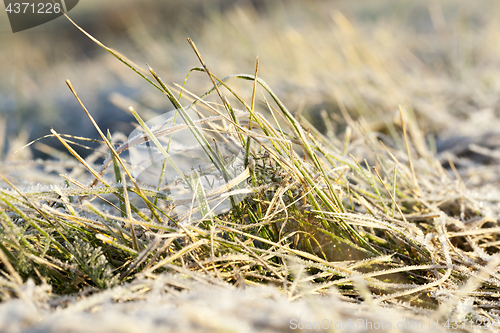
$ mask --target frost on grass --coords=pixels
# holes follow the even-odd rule
[[[239,112],[236,118],[222,108],[199,108],[195,120],[205,125],[198,130],[217,134],[211,153],[218,153],[220,165],[213,165],[213,171],[232,165],[221,152],[217,139],[240,148],[242,167],[233,175],[238,181],[228,180],[215,196],[225,200],[235,191],[245,190],[245,199],[227,202],[229,209],[200,217],[200,203],[210,197],[210,191],[191,192],[191,206],[171,191],[167,194],[160,167],[155,188],[152,178],[130,177],[126,174],[141,158],[129,163],[120,156],[132,148],[134,139],[152,144],[152,135],[166,140],[171,131],[152,127],[150,134],[134,136],[122,143],[112,144],[117,149],[98,167],[93,167],[76,154],[91,176],[83,174],[75,178],[63,174],[65,186],[39,186],[23,189],[11,184],[1,191],[1,256],[3,276],[0,280],[3,311],[2,327],[8,330],[77,331],[84,321],[87,329],[124,331],[131,327],[153,331],[164,329],[190,331],[288,331],[291,325],[312,323],[328,319],[333,323],[383,321],[395,326],[400,322],[440,323],[440,330],[448,319],[456,321],[498,319],[496,295],[500,284],[495,273],[499,263],[497,234],[498,194],[477,188],[470,188],[443,168],[435,155],[425,149],[418,152],[414,146],[426,147],[424,142],[414,142],[423,135],[402,128],[399,139],[409,144],[400,147],[392,140],[378,141],[377,134],[357,129],[358,140],[347,140],[343,149],[326,139],[312,127],[295,119],[267,85],[259,81],[276,104],[260,111]],[[189,224],[178,223],[185,212],[192,217]],[[184,180],[193,169],[179,169]],[[174,208],[180,202],[186,206],[180,212]],[[109,145],[102,143],[100,150],[109,152]],[[405,325],[400,331],[419,331]],[[207,119],[202,111],[218,114]],[[287,122],[276,121],[279,113]],[[231,78],[252,79],[248,75]]]
[[[114,286],[118,281],[118,276],[114,275],[110,266],[100,247],[95,247],[91,244],[76,237],[73,244],[68,244],[67,248],[71,254],[70,259],[71,262],[77,264],[80,270],[100,289],[105,289]]]
[[[391,120],[389,133],[374,132],[344,114],[346,129],[340,135],[326,137],[299,114],[293,114],[264,81],[249,74],[209,79],[218,85],[199,97],[184,88],[173,91],[150,69],[154,81],[144,76],[184,121],[165,128],[150,126],[131,108],[142,132],[128,137],[99,131],[98,147],[85,159],[73,149],[74,144],[85,145],[92,141],[52,132],[80,165],[61,160],[59,167],[40,162],[35,165],[38,182],[46,184],[30,187],[19,179],[16,168],[8,165],[0,195],[0,288],[2,329],[9,331],[127,330],[238,331],[290,331],[290,320],[313,322],[327,318],[335,323],[359,320],[396,323],[406,321],[440,323],[439,330],[449,320],[499,321],[498,237],[499,193],[482,185],[496,175],[492,172],[472,177],[478,153],[495,159],[494,144],[480,147],[474,142],[447,155],[432,150],[410,109],[400,108],[399,121]],[[247,100],[231,87],[234,82],[247,83],[253,97],[263,95],[262,103]],[[172,133],[188,130],[192,142],[171,140]],[[40,177],[45,171],[53,177],[56,169],[61,181]],[[123,62],[127,61],[95,40]],[[185,156],[202,163],[186,163]],[[474,182],[468,185],[463,176],[471,177]],[[208,73],[206,68],[194,68],[200,72]],[[133,151],[143,148],[138,156]]]
[[[131,283],[91,295],[68,296],[49,300],[47,286],[37,286],[30,280],[20,291],[19,299],[0,304],[0,330],[8,332],[129,332],[134,331],[157,332],[287,332],[296,331],[298,327],[313,328],[307,331],[319,332],[344,325],[344,331],[355,332],[379,331],[375,327],[393,328],[393,332],[424,332],[431,323],[428,317],[432,311],[418,310],[414,313],[407,311],[407,305],[398,304],[390,309],[375,309],[363,304],[357,305],[343,301],[335,291],[323,298],[311,297],[291,302],[274,287],[252,286],[244,288],[237,288],[231,285],[212,281],[203,275],[193,274],[195,279],[189,278],[184,274],[162,274],[153,279],[138,279]],[[446,332],[436,327],[432,332]]]

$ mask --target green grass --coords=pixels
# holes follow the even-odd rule
[[[2,301],[18,296],[20,286],[30,278],[38,284],[48,283],[56,295],[76,294],[88,289],[105,289],[141,278],[154,278],[167,271],[190,271],[238,285],[270,284],[294,300],[309,294],[327,294],[333,286],[350,302],[369,302],[375,306],[392,307],[405,301],[407,310],[418,312],[418,308],[435,309],[434,318],[455,318],[457,302],[472,299],[479,318],[499,318],[492,308],[500,286],[496,273],[499,260],[497,238],[498,230],[467,193],[463,181],[450,176],[429,148],[410,108],[400,107],[400,123],[391,123],[390,136],[370,131],[348,118],[344,137],[326,137],[301,115],[292,113],[261,77],[266,75],[235,75],[219,78],[210,72],[195,46],[191,43],[202,65],[189,72],[204,72],[214,87],[198,97],[188,90],[189,78],[183,85],[167,86],[153,69],[143,70],[89,35],[93,40],[130,68],[165,96],[165,109],[175,109],[217,171],[231,186],[212,195],[200,186],[202,174],[188,174],[176,166],[162,140],[182,129],[179,123],[166,132],[149,128],[140,116],[141,110],[130,109],[145,134],[143,141],[149,141],[175,169],[180,180],[195,193],[192,207],[183,217],[170,212],[177,199],[132,177],[126,152],[139,142],[114,139],[119,135],[107,135],[98,126],[68,81],[69,86],[100,135],[100,150],[107,153],[101,166],[87,161],[71,147],[77,143],[85,145],[87,141],[52,132],[89,173],[87,178],[62,175],[66,185],[40,189],[18,189],[3,174],[2,179],[11,186],[0,190],[0,297]],[[217,146],[228,141],[244,154],[244,169],[238,174],[233,174]],[[223,214],[211,214],[209,201],[226,197],[229,191],[243,191],[246,199],[231,201],[232,208]],[[198,210],[204,218],[200,220],[185,218]],[[249,90],[242,93],[231,87],[235,82]],[[197,110],[199,119],[192,119],[186,109]],[[302,283],[310,283],[309,289],[296,288]],[[253,97],[246,101],[242,95]]]

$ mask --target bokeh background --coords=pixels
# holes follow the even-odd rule
[[[219,77],[241,73],[253,74],[257,54],[260,59],[259,74],[274,90],[292,112],[300,112],[327,136],[343,137],[346,126],[343,110],[362,126],[388,134],[395,130],[397,105],[403,105],[418,122],[437,151],[450,150],[459,159],[458,146],[474,142],[489,150],[495,146],[500,128],[497,119],[500,112],[500,3],[492,0],[467,1],[463,0],[423,1],[391,0],[354,1],[238,0],[186,0],[182,1],[82,0],[70,13],[75,22],[107,46],[117,50],[141,66],[151,65],[167,84],[182,83],[190,69],[200,65],[186,38],[193,39],[212,72]],[[33,158],[56,158],[60,144],[52,138],[44,139],[15,154],[15,150],[27,143],[50,133],[50,127],[58,132],[94,138],[99,136],[64,83],[68,78],[101,127],[128,135],[133,128],[131,116],[123,109],[132,104],[146,118],[172,110],[166,98],[111,55],[90,40],[63,17],[33,29],[13,34],[4,11],[0,16],[0,160],[9,162]],[[211,86],[204,73],[196,72],[189,78],[187,88],[200,95]],[[497,158],[482,152],[488,164]],[[251,93],[251,85],[242,84],[242,88]],[[258,104],[264,100],[259,94]]]

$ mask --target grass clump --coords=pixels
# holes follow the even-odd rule
[[[108,288],[138,279],[157,279],[165,271],[190,273],[239,285],[272,284],[293,300],[309,294],[326,294],[335,286],[344,301],[397,308],[416,313],[432,310],[434,318],[469,318],[472,312],[479,318],[497,319],[499,315],[493,308],[500,283],[496,275],[498,259],[497,221],[482,211],[461,180],[452,178],[429,149],[410,109],[401,107],[399,123],[390,123],[390,135],[367,131],[347,115],[345,137],[324,136],[301,115],[292,113],[258,74],[258,64],[254,75],[233,75],[220,79],[210,72],[194,44],[190,41],[202,65],[190,71],[207,74],[213,87],[199,97],[183,85],[167,86],[152,68],[144,71],[113,50],[88,36],[164,94],[176,113],[167,125],[149,126],[134,109],[130,108],[138,123],[139,135],[129,138],[103,133],[68,81],[70,88],[101,136],[96,152],[105,154],[101,165],[80,156],[71,146],[87,142],[51,131],[90,174],[90,180],[77,173],[62,175],[66,185],[47,188],[19,189],[2,175],[9,188],[0,190],[0,258],[1,262],[0,297],[4,301],[18,295],[20,286],[28,279],[51,285],[53,293],[63,295]],[[182,169],[175,158],[172,137],[183,130],[193,136],[207,161],[205,169]],[[151,184],[133,175],[134,162],[130,151],[144,144],[162,160]],[[248,81],[252,97],[247,101],[230,85],[236,80]],[[457,311],[456,303],[471,304],[470,312]],[[190,196],[185,197],[173,190],[179,183]],[[220,212],[215,209],[224,201],[228,207]],[[220,180],[223,186],[215,186],[210,179]],[[189,154],[189,149],[182,149],[177,155]]]

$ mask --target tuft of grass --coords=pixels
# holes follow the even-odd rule
[[[497,272],[499,239],[497,221],[481,211],[461,180],[449,176],[429,148],[415,120],[406,108],[400,108],[401,124],[394,123],[391,136],[381,136],[349,118],[344,137],[334,141],[317,130],[300,115],[292,113],[255,70],[255,75],[230,75],[221,79],[211,73],[194,43],[190,42],[203,66],[189,71],[206,73],[213,87],[198,97],[183,85],[171,87],[151,68],[144,70],[84,32],[90,38],[166,96],[166,106],[176,110],[185,123],[173,124],[168,130],[148,127],[137,110],[131,109],[142,131],[142,135],[118,142],[101,130],[68,81],[68,85],[101,137],[99,151],[106,154],[100,167],[80,156],[71,146],[87,141],[51,132],[86,170],[88,175],[61,174],[67,185],[47,188],[19,189],[5,176],[1,176],[10,187],[0,190],[0,297],[3,301],[18,296],[19,287],[28,279],[51,285],[54,294],[65,295],[92,289],[103,289],[140,279],[154,279],[164,272],[174,271],[191,272],[238,285],[271,284],[294,300],[310,294],[326,294],[335,286],[345,301],[355,303],[368,302],[370,306],[402,307],[418,313],[422,309],[435,309],[435,318],[462,319],[454,304],[471,299],[477,318],[500,319],[494,307],[500,284]],[[159,185],[152,187],[133,177],[126,152],[142,143],[148,143],[164,157],[164,164],[175,168],[179,180],[194,193],[187,210],[177,214],[175,208],[186,202],[163,191]],[[186,172],[176,166],[163,140],[187,127],[210,161],[211,171],[219,174],[226,184],[219,188],[205,188],[201,179],[210,172]],[[231,172],[229,158],[218,147],[224,141],[244,153],[244,168],[236,174]],[[210,203],[220,202],[230,197],[231,209],[219,214],[212,214]],[[252,99],[247,101],[231,84],[248,81]],[[193,109],[199,118],[193,119],[186,109]],[[163,171],[157,176],[155,184],[162,184]],[[234,199],[244,194],[244,200]]]

